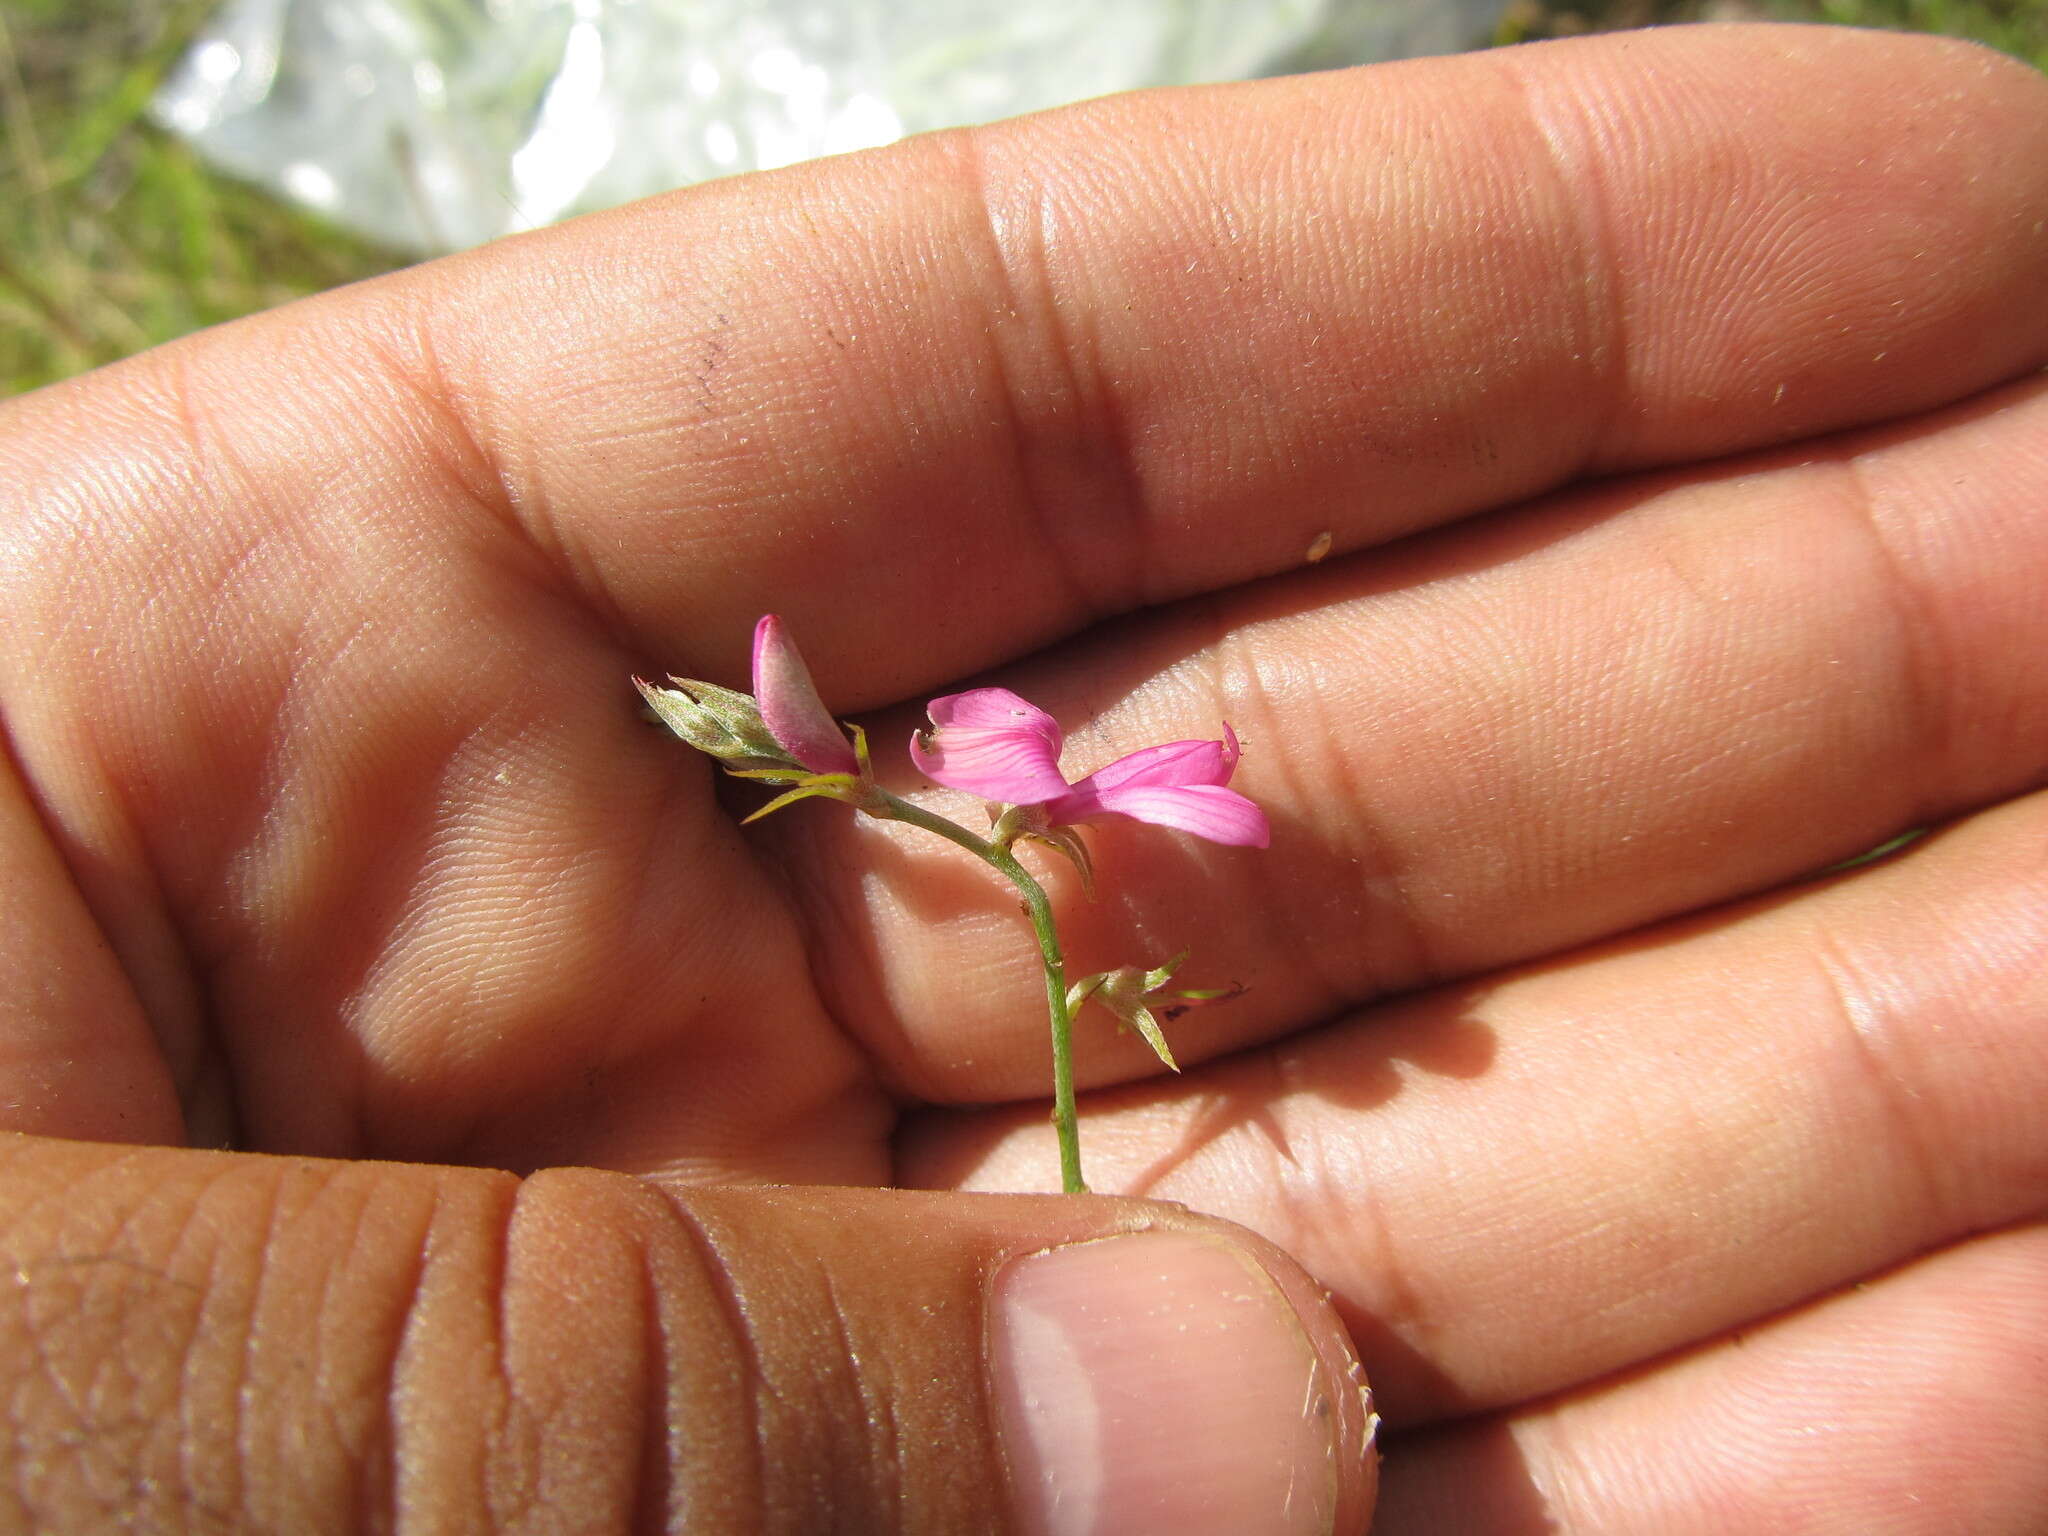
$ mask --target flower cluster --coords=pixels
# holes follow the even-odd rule
[[[1085,1190],[1080,1172],[1069,1032],[1072,1012],[1091,1000],[1142,1036],[1168,1068],[1179,1070],[1159,1025],[1195,1003],[1236,995],[1237,988],[1170,992],[1167,985],[1185,953],[1149,970],[1127,965],[1066,985],[1049,899],[1010,851],[1020,837],[1043,841],[1073,858],[1092,894],[1092,869],[1079,826],[1121,816],[1233,846],[1266,847],[1271,836],[1265,815],[1228,784],[1241,755],[1238,740],[1226,722],[1221,740],[1181,740],[1141,749],[1070,782],[1057,765],[1065,737],[1054,718],[1006,688],[983,688],[939,697],[928,705],[930,727],[912,735],[910,757],[932,781],[988,800],[995,829],[987,839],[884,790],[876,781],[862,731],[833,720],[779,618],[768,614],[756,624],[751,695],[696,680],[670,678],[671,688],[633,680],[650,708],[678,737],[721,761],[730,773],[786,788],[748,821],[812,796],[840,800],[871,816],[919,825],[976,854],[1019,886],[1039,941],[1052,1017],[1055,1101],[1064,1187]]]

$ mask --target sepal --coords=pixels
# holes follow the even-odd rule
[[[635,676],[633,684],[656,717],[683,741],[715,758],[732,771],[750,776],[782,775],[787,782],[811,772],[787,752],[768,729],[751,695],[697,680],[670,677],[671,687],[658,687]]]
[[[1085,895],[1093,901],[1095,891],[1091,852],[1077,825],[1052,824],[1043,806],[1034,805],[990,805],[988,809],[993,823],[989,840],[998,847],[1007,849],[1020,841],[1032,841],[1048,847],[1065,856],[1075,867],[1080,877]]]
[[[1188,955],[1186,950],[1148,971],[1131,965],[1086,977],[1069,986],[1067,1004],[1070,1017],[1087,1001],[1093,1001],[1116,1017],[1120,1027],[1136,1032],[1171,1071],[1181,1071],[1164,1037],[1161,1020],[1171,1021],[1196,1004],[1240,995],[1244,989],[1235,985],[1223,988],[1167,990],[1174,972]]]
[[[743,818],[741,825],[748,825],[801,800],[816,797],[831,798],[863,809],[867,791],[856,774],[834,774],[808,775],[797,781],[796,785]],[[754,772],[742,772],[739,776],[762,779],[767,776]]]

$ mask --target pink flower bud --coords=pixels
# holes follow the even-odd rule
[[[762,720],[772,736],[797,762],[817,773],[859,773],[857,758],[843,731],[824,706],[801,655],[787,635],[778,616],[770,613],[759,620],[754,637],[752,671],[754,695]]]

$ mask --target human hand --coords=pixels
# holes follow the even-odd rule
[[[1294,1516],[1359,1529],[1373,1492],[1340,1339],[1284,1258],[1141,1203],[725,1188],[761,1183],[1049,1188],[1044,1075],[1034,956],[1005,896],[951,850],[809,805],[742,832],[706,764],[636,721],[628,672],[739,677],[754,616],[785,614],[833,703],[899,741],[924,695],[1057,641],[1001,677],[1073,725],[1073,764],[1232,720],[1275,847],[1211,853],[1139,828],[1099,834],[1100,902],[1063,890],[1079,968],[1180,948],[1247,996],[1175,1025],[1185,1076],[1161,1084],[1135,1041],[1083,1039],[1084,1147],[1098,1189],[1177,1198],[1274,1235],[1337,1293],[1394,1434],[1376,1530],[1685,1529],[2013,1529],[2048,1493],[2037,1363],[2044,1330],[2042,950],[2042,691],[2048,395],[2024,375],[2048,358],[2048,90],[2022,69],[1953,45],[1800,29],[1660,33],[1240,87],[1140,96],[680,194],[283,310],[15,403],[5,420],[9,919],[1,1097],[20,1142],[1,1190],[23,1306],[10,1325],[19,1508],[53,1526],[119,1509],[317,1530],[397,1515],[427,1526],[991,1529],[1007,1456],[1026,1505],[1039,1491],[1003,1362],[1067,1358],[1000,1309],[1075,1290],[1017,1255],[1110,1232],[1167,1231],[1066,1252],[1143,1357],[1143,1272],[1175,1266],[1185,1285],[1156,1328],[1226,1317],[1235,1274],[1272,1324],[1226,1380],[1227,1334],[1178,1381],[1114,1362],[1161,1418],[1104,1470],[1132,1498],[1206,1470],[1248,1499],[1274,1466],[1337,1471]],[[1815,872],[1906,827],[1967,817],[1895,861],[1817,883]],[[1307,1375],[1331,1417],[1290,1420],[1259,1389]],[[1325,530],[1333,558],[1286,575]]]

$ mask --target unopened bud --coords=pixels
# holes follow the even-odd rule
[[[810,771],[792,757],[768,729],[752,696],[706,682],[671,677],[672,688],[654,686],[636,677],[632,681],[650,708],[675,735],[734,770],[766,774],[785,772],[790,781],[806,776]]]

